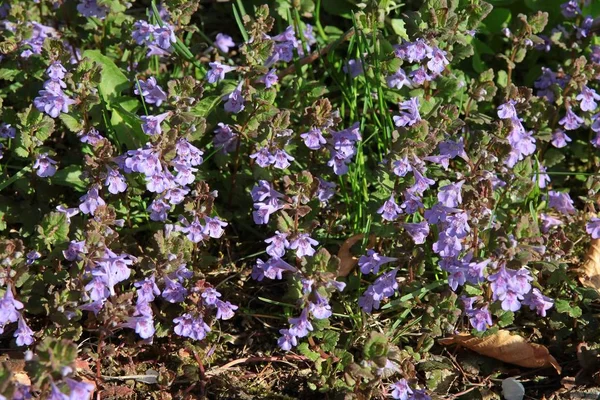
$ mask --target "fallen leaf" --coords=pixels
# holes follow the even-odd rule
[[[337,273],[338,277],[344,277],[348,275],[352,270],[358,262],[358,258],[353,255],[350,250],[357,242],[363,239],[364,234],[357,234],[347,239],[341,246],[338,252],[337,256],[340,260],[340,262]],[[374,234],[369,236],[368,248],[374,246],[376,238]]]
[[[344,242],[340,248],[338,252],[337,256],[340,260],[338,271],[338,276],[343,277],[347,276],[358,262],[358,258],[352,255],[351,250],[350,252],[351,247],[364,237],[364,234],[358,234],[351,237]]]
[[[499,330],[498,332],[489,336],[482,338],[478,338],[468,334],[459,334],[449,338],[441,339],[440,342],[443,345],[458,344],[476,352],[482,355],[520,366],[530,368],[554,367],[559,374],[561,373],[561,367],[545,346],[529,342],[519,335],[512,335],[508,330]]]
[[[593,239],[591,242],[584,260],[577,272],[579,276],[579,279],[583,286],[593,288],[600,293],[600,239]]]

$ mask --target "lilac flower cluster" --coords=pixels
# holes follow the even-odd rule
[[[127,174],[135,172],[142,173],[145,177],[147,190],[157,195],[148,208],[151,213],[150,218],[155,221],[165,221],[172,205],[180,204],[189,192],[188,185],[194,182],[196,169],[203,161],[203,152],[183,138],[179,138],[175,145],[176,157],[169,161],[165,161],[159,146],[161,139],[157,141],[155,145],[148,143],[142,148],[135,150],[131,150],[115,159],[120,170]],[[145,116],[142,128],[148,135],[159,135],[163,132],[159,125],[171,114],[165,113],[157,116]],[[105,183],[111,193],[124,191],[126,187],[123,176],[118,170],[111,168],[108,172]]]
[[[0,334],[4,333],[5,326],[11,323],[17,322],[17,328],[15,331],[13,336],[15,337],[17,346],[30,346],[34,341],[33,332],[27,324],[22,314],[19,310],[23,309],[23,303],[14,298],[11,286],[9,284],[6,288],[4,295],[0,300]]]
[[[310,45],[311,45],[317,42],[312,33],[312,26],[308,25],[306,29],[303,31],[306,47],[302,48],[302,41],[296,37],[296,33],[293,26],[289,25],[285,31],[275,36],[266,38],[273,40],[275,43],[272,53],[265,63],[265,66],[269,67],[279,62],[284,62],[286,63],[292,61],[294,49],[296,50],[299,56],[303,56],[306,51],[310,51]]]
[[[389,87],[399,89],[403,87],[417,87],[429,81],[433,80],[443,72],[449,63],[446,57],[446,52],[437,47],[428,45],[424,39],[420,38],[413,42],[406,41],[399,45],[395,46],[394,54],[398,58],[406,62],[413,63],[417,63],[416,67],[407,74],[403,68],[399,67],[397,71],[386,78]]]
[[[142,20],[139,20],[134,23],[134,29],[132,33],[132,37],[138,45],[146,45],[148,49],[147,57],[154,55],[161,56],[167,56],[173,52],[173,46],[177,41],[174,30],[174,27],[164,22],[163,25],[154,25]]]
[[[62,91],[66,86],[65,82],[61,79],[64,79],[67,71],[59,61],[54,61],[48,68],[46,72],[50,79],[49,79],[43,84],[44,89],[39,91],[39,96],[34,99],[34,105],[40,112],[44,112],[53,118],[57,118],[61,112],[64,113],[68,113],[68,107],[76,103],[77,102],[70,98]]]
[[[389,385],[388,389],[393,399],[402,400],[431,400],[430,396],[426,394],[425,390],[421,389],[415,389],[413,390],[405,379],[401,379]]]
[[[343,292],[346,283],[330,280],[323,283],[319,283],[315,280],[306,278],[301,278],[303,296],[301,300],[303,307],[300,316],[288,319],[290,326],[286,329],[279,329],[281,336],[277,341],[279,346],[282,350],[288,351],[298,344],[298,338],[306,337],[313,328],[311,321],[311,317],[315,319],[328,319],[333,313],[329,304],[329,297],[332,291],[336,291]]]
[[[508,141],[511,147],[510,153],[505,161],[505,165],[511,168],[514,167],[517,162],[523,160],[525,156],[528,156],[534,153],[536,148],[535,143],[535,139],[532,134],[532,132],[527,132],[517,114],[515,107],[516,102],[514,100],[510,100],[499,107],[497,113],[499,118],[505,119],[509,119],[511,128],[510,132],[508,136]]]
[[[41,24],[37,22],[31,22],[32,29],[32,33],[30,38],[22,40],[21,44],[21,48],[25,48],[21,53],[21,58],[28,58],[34,55],[41,55],[43,46],[46,39],[51,38],[53,39],[58,38],[59,34],[54,28],[47,26]]]

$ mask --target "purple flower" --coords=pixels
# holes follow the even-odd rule
[[[562,225],[562,221],[549,215],[542,213],[540,214],[541,228],[542,233],[546,233],[553,227]]]
[[[300,316],[295,318],[289,318],[290,327],[289,329],[289,333],[297,337],[304,337],[308,335],[308,332],[313,330],[313,327],[311,323],[308,318],[309,314],[307,308],[304,308]]]
[[[188,293],[186,288],[181,285],[178,281],[170,279],[167,275],[164,279],[165,281],[165,287],[162,292],[161,295],[164,299],[171,303],[178,303],[184,301]]]
[[[194,243],[198,243],[206,238],[204,234],[205,229],[203,225],[199,221],[197,215],[192,222],[193,223],[189,223],[183,216],[180,220],[183,226],[180,226],[176,229],[184,233],[190,241]]]
[[[7,284],[7,287],[3,297],[0,300],[0,334],[3,330],[3,326],[9,323],[17,322],[20,316],[19,310],[23,309],[23,303],[15,299],[13,295],[11,286]]]
[[[148,339],[152,337],[155,333],[154,322],[152,316],[143,315],[141,316],[128,317],[125,323],[121,324],[121,327],[129,328],[134,329],[137,334],[143,339]]]
[[[264,83],[267,89],[268,88],[269,88],[277,83],[279,78],[278,77],[275,69],[271,69],[268,73],[259,78],[258,81]]]
[[[0,138],[10,139],[14,139],[16,136],[16,129],[9,124],[4,123],[0,123]]]
[[[271,215],[282,207],[278,203],[274,204],[271,201],[267,203],[255,203],[253,207],[257,209],[252,213],[255,224],[259,225],[268,223]]]
[[[580,100],[580,106],[581,110],[585,112],[589,111],[593,111],[597,108],[597,104],[595,100],[600,100],[600,95],[597,94],[595,90],[588,87],[584,85],[580,93],[576,96],[576,100]]]
[[[258,165],[262,168],[266,168],[267,167],[271,164],[274,159],[273,155],[269,151],[268,147],[261,147],[254,153],[249,156],[250,158],[255,160]]]
[[[568,136],[566,134],[563,129],[557,129],[557,130],[553,132],[552,141],[551,140],[552,145],[556,147],[557,148],[561,148],[567,146],[567,143],[572,141],[572,139]]]
[[[141,116],[142,124],[142,129],[144,133],[151,136],[163,133],[162,132],[160,124],[170,115],[170,111],[156,116]]]
[[[315,319],[324,319],[329,318],[332,314],[331,307],[328,302],[326,297],[321,296],[317,291],[315,295],[316,297],[316,302],[309,302],[309,310]]]
[[[93,186],[88,192],[79,199],[81,203],[79,207],[82,213],[94,215],[95,211],[99,206],[103,206],[107,203],[99,196],[99,190],[97,186]]]
[[[322,202],[326,202],[334,196],[335,192],[336,184],[332,182],[328,182],[321,179],[322,178],[317,178],[319,182],[316,195],[318,199]]]
[[[56,386],[54,382],[52,382],[51,385],[51,391],[50,396],[45,400],[69,400],[69,396],[68,396],[60,391],[60,389]]]
[[[532,132],[526,132],[520,121],[517,118],[512,120],[513,125],[512,129],[508,137],[508,141],[512,149],[505,163],[507,166],[512,168],[516,163],[524,158],[524,156],[530,155],[534,153],[536,148],[535,143],[535,139],[532,135]]]
[[[498,107],[498,111],[497,114],[499,118],[504,119],[515,119],[517,118],[517,114],[514,106],[516,103],[516,101],[511,99],[506,103],[503,104]]]
[[[438,237],[438,241],[433,244],[433,251],[443,257],[455,257],[459,254],[462,249],[462,245],[459,238],[455,236],[450,235],[445,232],[441,232]]]
[[[96,0],[79,0],[79,4],[77,6],[77,10],[85,17],[95,17],[99,19],[104,19],[108,13],[109,9],[104,6],[98,5]]]
[[[278,345],[282,350],[287,351],[291,350],[291,348],[297,345],[297,340],[296,336],[291,333],[288,329],[280,329],[279,332],[282,336],[277,341]]]
[[[42,154],[38,155],[34,164],[33,167],[34,170],[37,170],[36,173],[39,177],[50,177],[54,175],[57,170],[55,166],[57,162],[48,157],[47,152]]]
[[[262,261],[261,259],[257,259],[257,262],[254,267],[251,275],[254,280],[261,281],[265,278],[276,280],[274,279],[282,280],[282,273],[286,271],[294,272],[297,270],[292,266],[278,257],[272,257],[266,262]]]
[[[419,197],[418,193],[414,193],[410,189],[406,189],[404,193],[404,200],[402,204],[401,203],[401,208],[408,214],[413,214],[419,211],[419,209],[424,207],[420,197]]]
[[[449,184],[440,188],[437,197],[439,202],[448,207],[456,207],[462,203],[461,188],[465,181],[460,181],[456,183]]]
[[[237,85],[236,89],[227,95],[224,96],[223,99],[225,101],[224,108],[226,112],[234,113],[236,114],[240,112],[245,108],[244,103],[244,98],[241,91],[242,87],[242,81]]]
[[[40,90],[40,95],[34,99],[34,105],[40,112],[44,112],[53,118],[57,118],[60,113],[68,113],[68,107],[76,103],[75,101],[65,95],[61,90],[59,91],[57,87],[52,87],[52,90]]]
[[[113,194],[117,194],[126,191],[127,187],[124,176],[116,169],[107,166],[107,176],[104,184],[108,187],[108,191]]]
[[[567,18],[574,18],[579,14],[581,13],[581,9],[579,8],[578,1],[576,0],[568,0],[568,1],[562,4],[561,5],[561,13]]]
[[[283,195],[277,191],[273,189],[272,185],[268,181],[264,180],[259,180],[258,184],[254,186],[251,192],[252,199],[256,202],[261,202],[273,198],[275,199],[284,197]]]
[[[89,311],[93,312],[96,317],[104,305],[105,300],[104,298],[101,300],[93,301],[89,303],[81,305],[78,308],[85,311]]]
[[[468,312],[469,321],[473,327],[478,331],[482,332],[488,329],[486,328],[492,324],[491,314],[486,306],[479,309],[473,309]]]
[[[431,59],[427,62],[427,66],[430,71],[435,74],[441,74],[449,63],[445,56],[447,53],[443,51],[436,47],[434,47],[428,56]]]
[[[421,119],[418,108],[419,108],[419,101],[417,97],[412,97],[411,99],[400,103],[399,106],[401,111],[400,115],[393,117],[394,122],[396,127],[401,127],[410,126],[422,120]]]
[[[368,249],[366,255],[362,255],[359,259],[358,264],[362,273],[365,274],[373,273],[374,274],[378,274],[379,270],[382,265],[390,262],[397,261],[397,258],[387,257],[380,255],[372,249]]]
[[[547,316],[546,315],[546,311],[550,309],[554,304],[552,299],[542,294],[538,288],[534,288],[531,292],[525,295],[522,303],[527,306],[529,306],[531,310],[536,310],[537,314],[543,317]]]
[[[279,257],[279,258],[283,257],[285,253],[285,249],[289,248],[290,244],[287,238],[289,233],[283,233],[276,231],[274,236],[273,236],[263,241],[269,245],[266,249],[267,254],[272,257]]]
[[[27,346],[32,344],[34,340],[33,336],[34,332],[30,329],[21,315],[19,315],[18,322],[18,327],[14,334],[16,341],[17,346]]]
[[[64,79],[67,71],[62,65],[59,61],[55,61],[50,65],[46,71],[46,72],[48,76],[51,80],[58,81]]]
[[[201,296],[204,300],[204,304],[209,305],[215,305],[218,300],[219,297],[221,297],[221,293],[219,293],[216,289],[208,287],[210,288],[205,288]]]
[[[94,302],[106,300],[111,294],[109,289],[101,277],[95,277],[83,288],[89,293],[89,296]]]
[[[405,72],[401,67],[395,73],[385,78],[387,82],[388,87],[393,88],[400,89],[405,86],[409,88],[412,84],[410,80],[407,76]]]
[[[87,249],[85,246],[85,240],[80,241],[78,242],[73,240],[69,244],[67,250],[64,250],[63,253],[64,258],[68,261],[77,261],[81,260],[80,254],[84,254],[87,253]]]
[[[213,141],[215,148],[221,148],[224,154],[235,150],[239,141],[238,135],[234,133],[228,125],[222,123],[218,123],[218,128],[214,131],[216,135],[214,136]]]
[[[559,192],[553,191],[549,191],[548,196],[548,206],[563,214],[575,214],[576,210],[573,205],[574,204],[568,193]]]
[[[468,216],[466,212],[459,212],[447,216],[444,225],[445,233],[450,236],[455,236],[460,239],[466,237],[470,231],[470,228],[468,224]]]
[[[364,73],[362,61],[359,59],[351,59],[347,61],[347,62],[343,67],[343,71],[347,74],[352,78],[354,78]]]
[[[308,148],[312,150],[316,150],[321,149],[322,145],[326,144],[326,141],[322,134],[321,130],[317,128],[312,128],[307,132],[300,135],[303,139],[305,144]]]
[[[409,395],[411,399],[413,392],[405,379],[401,379],[393,383],[389,386],[388,390],[391,391],[391,395],[393,399],[402,400],[409,400]]]
[[[148,303],[154,301],[155,297],[161,294],[159,289],[155,282],[155,275],[150,276],[141,281],[135,282],[134,285],[137,289],[137,303]]]
[[[228,53],[231,47],[235,47],[235,43],[234,43],[232,38],[228,35],[220,33],[216,34],[216,39],[214,43],[214,46],[218,48],[221,52],[226,53]]]
[[[296,236],[296,238],[290,242],[289,248],[296,251],[296,257],[310,256],[314,256],[315,250],[312,246],[316,246],[320,243],[310,237],[308,233],[301,233]]]
[[[539,171],[534,172],[532,179],[532,183],[533,182],[537,184],[539,188],[545,188],[550,181],[550,177],[549,176],[546,172],[546,167],[542,166],[544,165],[539,165]]]
[[[228,301],[224,302],[220,300],[217,300],[215,304],[217,308],[216,317],[217,319],[226,320],[232,318],[234,315],[234,311],[238,309],[238,306],[232,304]]]
[[[141,90],[141,93],[144,97],[144,101],[149,104],[154,104],[159,107],[162,103],[162,102],[167,100],[167,95],[161,87],[157,83],[155,77],[149,77],[146,81],[138,80],[138,84],[134,87],[134,92],[136,95],[140,95],[140,91],[138,89],[138,85]]]
[[[426,82],[430,81],[435,78],[433,76],[428,74],[426,69],[422,66],[410,72],[409,75],[411,79],[413,84],[417,85],[422,85]]]
[[[141,20],[134,22],[134,30],[132,33],[132,37],[138,45],[141,45],[150,43],[151,37],[154,31],[155,27],[154,25],[148,24],[148,22]]]
[[[468,162],[469,158],[464,148],[464,140],[461,136],[458,141],[447,140],[439,143],[439,147],[440,155],[449,157],[453,159],[458,156]]]
[[[415,182],[413,186],[409,190],[414,193],[421,195],[432,185],[435,184],[435,181],[425,176],[417,169],[413,169],[413,174],[415,178]]]
[[[210,331],[210,327],[204,322],[201,316],[197,317],[193,317],[188,313],[186,313],[175,319],[173,321],[176,325],[173,331],[178,335],[184,337],[188,337],[195,340],[203,340]]]
[[[560,120],[559,119],[559,124],[563,126],[565,130],[574,130],[579,128],[584,121],[581,117],[578,116],[569,108],[566,113],[564,117]]]
[[[396,280],[396,276],[398,269],[393,269],[377,278],[373,284],[369,286],[362,296],[359,299],[359,306],[367,313],[371,313],[373,309],[379,309],[381,301],[392,296],[398,288],[398,284]]]
[[[387,221],[393,221],[403,212],[402,210],[395,201],[393,194],[392,194],[389,199],[385,201],[385,202],[377,211],[378,214],[382,215],[382,218]]]
[[[232,71],[237,68],[225,65],[224,65],[217,61],[209,63],[210,69],[206,74],[206,78],[209,83],[217,83],[225,78],[225,74]]]
[[[177,40],[173,28],[169,25],[163,25],[165,26],[155,28],[153,32],[154,39],[154,43],[159,47],[164,50],[171,50],[172,44],[175,44]]]
[[[150,219],[153,221],[166,221],[168,215],[167,214],[170,210],[171,206],[167,203],[161,199],[154,199],[146,211],[150,211]]]
[[[202,233],[207,236],[218,239],[223,235],[224,231],[222,228],[227,226],[229,224],[223,221],[218,217],[212,217],[204,216],[205,224]]]
[[[413,240],[415,244],[421,244],[425,243],[426,239],[430,231],[429,224],[425,221],[418,223],[404,223],[403,226],[408,234],[410,235]]]
[[[91,396],[94,389],[94,385],[90,383],[76,381],[70,378],[65,378],[65,381],[69,387],[70,391],[69,400],[90,400]]]
[[[587,223],[586,226],[586,232],[591,235],[592,239],[599,239],[600,237],[600,218],[596,217],[592,217]]]
[[[275,168],[281,169],[285,169],[289,167],[291,165],[290,162],[296,160],[284,150],[280,149],[277,149],[273,155],[272,158],[273,163]]]
[[[398,160],[396,160],[392,162],[393,170],[394,174],[395,174],[400,177],[404,177],[408,172],[412,171],[412,168],[410,162],[408,161],[408,157],[404,156],[404,157]]]

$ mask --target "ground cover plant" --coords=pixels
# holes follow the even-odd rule
[[[0,8],[0,399],[212,398],[235,399],[432,399],[567,398],[598,397],[600,332],[597,315],[600,284],[599,152],[600,140],[599,78],[600,74],[600,3],[594,1],[516,0],[437,0],[415,1],[294,0],[211,2],[196,0],[4,0]]]

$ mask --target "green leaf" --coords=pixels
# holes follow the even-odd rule
[[[191,110],[191,113],[196,116],[206,118],[221,100],[221,96],[207,96],[198,101]]]
[[[51,183],[70,187],[80,192],[85,192],[87,188],[87,184],[82,180],[82,176],[83,172],[81,167],[77,165],[71,165],[64,168],[59,169],[50,179]]]
[[[83,121],[80,115],[73,116],[70,114],[61,113],[59,117],[61,120],[70,131],[74,133],[77,133],[83,130]]]
[[[110,122],[116,134],[116,139],[120,144],[124,144],[129,149],[134,149],[138,148],[147,141],[148,137],[144,133],[141,127],[141,119],[134,113],[140,105],[139,100],[129,97],[118,98],[113,106]]]
[[[304,342],[302,342],[296,348],[298,352],[308,358],[313,362],[317,361],[320,357],[319,353],[313,351],[308,347],[308,343]]]
[[[512,15],[510,10],[505,8],[494,8],[486,18],[483,22],[487,28],[491,33],[497,33],[501,31],[501,29],[509,24]]]
[[[566,300],[556,300],[555,303],[555,308],[557,312],[562,313],[568,314],[569,316],[573,318],[577,318],[581,316],[582,315],[582,311],[580,307],[576,306],[571,306],[571,304]]]
[[[110,105],[114,102],[121,92],[129,87],[130,83],[126,76],[112,60],[112,59],[102,54],[100,50],[87,50],[83,53],[83,57],[87,57],[102,66],[101,79],[99,86],[99,92],[103,99]]]
[[[405,40],[409,40],[409,38],[406,31],[405,25],[405,21],[401,19],[392,19],[391,21],[391,25],[394,32],[395,33],[401,38]]]
[[[57,243],[63,243],[68,240],[69,224],[66,214],[57,212],[51,212],[44,217],[41,224],[38,227],[38,238],[48,247],[49,247]]]
[[[388,341],[386,336],[378,332],[371,332],[371,333],[364,346],[363,351],[364,357],[367,359],[372,359],[377,357],[381,357],[387,355],[388,351]]]

